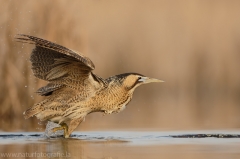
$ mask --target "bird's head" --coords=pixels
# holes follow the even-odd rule
[[[137,87],[143,84],[145,84],[155,82],[165,82],[163,81],[158,79],[147,77],[143,75],[136,73],[124,73],[126,74],[117,75],[121,80],[121,82],[124,87],[125,88],[129,90],[133,90]]]

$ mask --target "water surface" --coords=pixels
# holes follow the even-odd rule
[[[56,137],[48,138],[42,133],[31,132],[27,133],[18,132],[16,133],[0,133],[0,152],[1,158],[7,157],[12,158],[17,156],[19,158],[38,158],[71,158],[94,159],[114,159],[127,158],[131,159],[160,158],[225,158],[240,158],[240,139],[239,137],[240,131],[196,131],[174,132],[142,131],[144,132],[134,131],[103,131],[99,132],[74,132],[70,139],[65,139],[62,137]],[[219,134],[231,135],[231,138],[221,138],[198,136],[201,138],[196,138],[196,134],[210,134],[214,135]]]

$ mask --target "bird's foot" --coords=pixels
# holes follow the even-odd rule
[[[112,114],[113,111],[111,110],[105,110],[104,113],[104,115],[108,114]]]
[[[51,131],[55,133],[56,131],[63,130],[63,127],[56,127],[52,129],[53,130]]]
[[[52,129],[52,132],[56,133],[55,132],[60,130],[64,130],[64,138],[68,138],[69,136],[68,131],[68,127],[66,123],[59,124],[62,125],[60,127],[56,127]]]

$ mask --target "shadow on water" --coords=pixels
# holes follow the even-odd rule
[[[70,138],[66,139],[61,136],[47,137],[42,133],[0,133],[0,158],[11,158],[15,157],[22,158],[26,158],[30,157],[35,158],[39,157],[44,158],[65,158],[98,159],[110,159],[129,158],[133,159],[138,158],[138,159],[147,158],[184,158],[190,156],[196,158],[217,158],[220,156],[235,158],[240,158],[240,153],[238,147],[240,143],[240,132],[235,131],[227,132],[127,132],[114,131],[110,132],[84,132],[74,133]]]

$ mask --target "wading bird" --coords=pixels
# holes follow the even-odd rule
[[[46,99],[34,105],[25,111],[23,114],[26,119],[35,116],[42,121],[51,121],[60,125],[60,127],[56,127],[52,129],[53,133],[59,130],[64,130],[64,137],[68,138],[75,128],[84,120],[85,116],[93,112],[102,112],[106,114],[117,113],[123,110],[130,101],[131,101],[134,90],[140,85],[154,82],[163,82],[163,81],[145,76],[137,73],[126,73],[117,75],[104,79],[92,72],[95,67],[92,61],[87,57],[77,52],[62,46],[46,40],[32,36],[20,34],[16,39],[21,42],[33,44],[36,46],[32,51],[30,59],[32,66],[33,74],[38,78],[49,82],[46,86],[42,87],[37,90],[37,94],[48,97]]]

